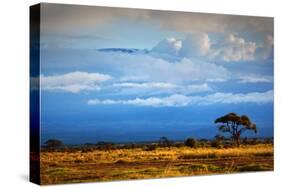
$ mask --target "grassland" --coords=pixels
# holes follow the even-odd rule
[[[120,149],[98,150],[85,151],[81,150],[71,151],[45,151],[41,152],[41,184],[67,183],[101,181],[134,179],[171,177],[198,175],[242,172],[255,171],[264,171],[273,170],[273,148],[272,144],[257,144],[231,148],[226,148],[220,149],[209,147],[192,148],[184,146],[182,147],[160,147],[150,151],[141,148],[129,149]]]

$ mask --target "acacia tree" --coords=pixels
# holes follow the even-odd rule
[[[242,133],[248,130],[251,130],[257,133],[257,129],[256,124],[252,123],[249,117],[245,115],[239,116],[235,113],[229,113],[225,115],[216,119],[215,121],[216,125],[218,123],[220,123],[218,127],[219,130],[224,133],[229,133],[233,139],[238,147],[240,144],[240,137]]]
[[[166,137],[164,136],[160,138],[159,143],[160,145],[168,147],[166,146],[170,147],[172,144],[172,142]]]

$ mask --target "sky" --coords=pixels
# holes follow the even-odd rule
[[[106,141],[117,142],[132,142],[156,140],[163,136],[176,140],[182,140],[188,137],[203,138],[213,138],[218,132],[213,120],[230,112],[235,112],[240,115],[247,114],[258,127],[258,134],[248,133],[244,136],[273,137],[273,18],[265,17],[242,16],[149,10],[51,4],[42,4],[41,13],[41,36],[40,40],[41,68],[40,74],[41,104],[41,133],[43,142],[52,138],[59,139],[68,144],[80,144],[88,142]]]

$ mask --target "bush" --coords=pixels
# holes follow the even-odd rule
[[[213,140],[211,143],[211,147],[219,148],[223,147],[221,145],[221,141],[220,141],[216,139],[217,140]]]
[[[178,143],[180,142],[176,143],[175,142],[174,147],[178,147],[176,148],[180,147],[183,147],[184,145],[184,143]]]
[[[185,142],[185,145],[189,147],[192,147],[193,148],[197,146],[197,142],[196,139],[192,138],[188,138]]]
[[[46,141],[45,144],[46,148],[50,150],[54,150],[61,149],[64,145],[62,141],[54,139],[50,139]]]
[[[156,145],[148,145],[143,149],[146,151],[151,151],[156,150],[157,146],[156,148]]]

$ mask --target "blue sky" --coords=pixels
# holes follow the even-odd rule
[[[41,107],[42,139],[56,138],[68,143],[80,143],[101,141],[127,142],[132,141],[156,140],[162,136],[166,136],[172,139],[185,139],[186,137],[211,138],[217,134],[217,129],[213,122],[215,118],[230,112],[249,115],[258,128],[258,136],[273,136],[273,19],[262,17],[239,16],[144,10],[120,9],[97,7],[43,4],[41,19],[41,73],[40,78],[41,86]]]

